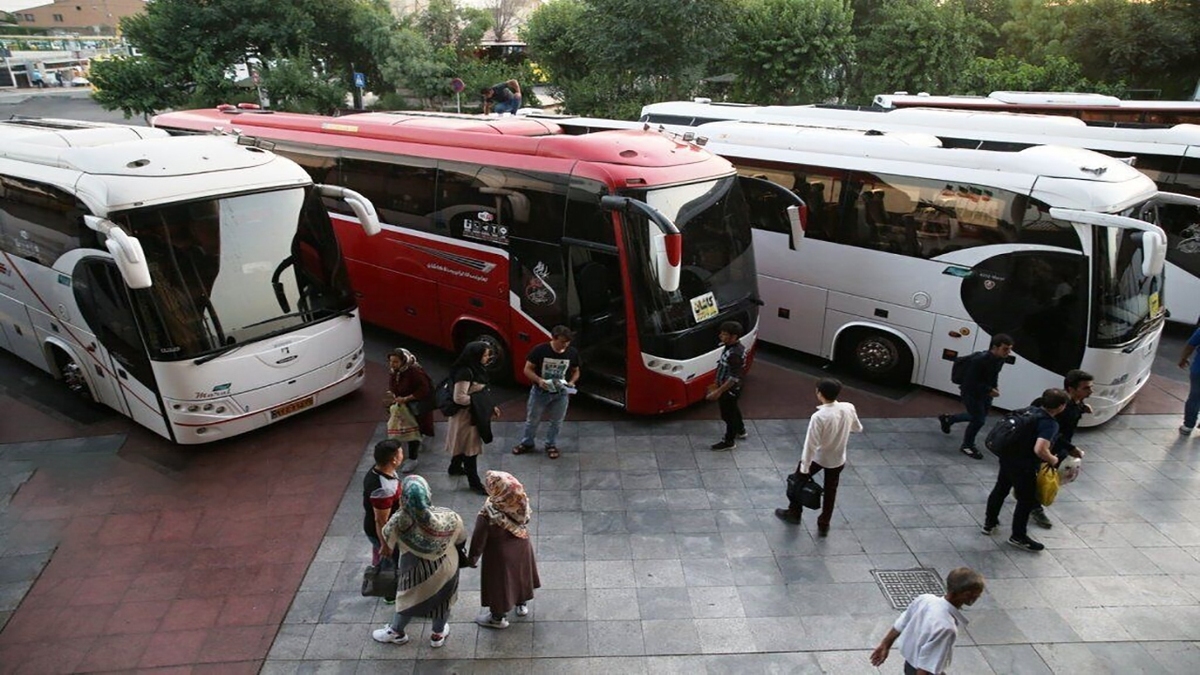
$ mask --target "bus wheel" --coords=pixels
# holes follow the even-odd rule
[[[63,384],[74,394],[88,401],[95,401],[90,388],[80,366],[75,360],[60,349],[55,349],[55,357]]]
[[[892,383],[904,382],[910,379],[913,359],[906,345],[896,336],[876,330],[858,330],[844,337],[842,351],[843,361],[847,363],[861,376],[872,381]]]
[[[466,333],[466,339],[462,345],[474,341],[480,341],[486,343],[491,351],[493,356],[486,369],[490,379],[494,383],[505,383],[512,380],[510,357],[510,352],[503,340],[492,331],[482,328],[474,328]]]

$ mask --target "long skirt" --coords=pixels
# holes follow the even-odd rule
[[[406,616],[446,620],[449,616],[450,609],[456,601],[459,582],[458,553],[453,547],[447,547],[447,553],[437,560],[427,560],[408,552],[401,554],[395,608],[396,613]]]

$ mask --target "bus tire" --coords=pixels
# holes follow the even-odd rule
[[[913,364],[913,357],[908,347],[899,337],[883,331],[868,329],[856,329],[848,332],[839,340],[839,360],[852,368],[856,374],[868,380],[883,383],[902,383],[910,381]]]
[[[59,375],[59,380],[69,391],[83,399],[92,402],[96,402],[81,367],[75,359],[60,348],[54,347],[52,352]]]
[[[492,383],[507,383],[512,381],[511,362],[511,353],[505,342],[494,332],[486,328],[478,326],[473,326],[464,331],[464,338],[461,343],[459,351],[467,344],[474,341],[481,341],[487,343],[493,354],[492,362],[485,368]]]

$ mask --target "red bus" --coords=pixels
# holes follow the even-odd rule
[[[616,131],[584,136],[567,136],[552,122],[514,118],[368,113],[331,117],[222,108],[157,115],[154,125],[176,133],[212,132],[241,133],[272,142],[274,151],[295,161],[323,180],[333,180],[368,197],[377,206],[384,232],[369,240],[343,204],[327,202],[364,320],[443,348],[456,350],[472,339],[488,340],[498,356],[492,372],[522,380],[524,358],[558,323],[574,328],[583,363],[579,391],[639,414],[663,413],[700,401],[714,377],[718,355],[717,325],[736,319],[746,328],[745,343],[752,352],[757,333],[759,304],[751,231],[753,221],[768,218],[790,224],[794,243],[801,237],[799,200],[774,183],[739,178],[730,164],[693,143],[652,131]]]
[[[1142,125],[1147,126],[1165,126],[1200,123],[1200,101],[1132,100],[1124,100],[1111,96],[1088,93],[1020,92],[998,91],[986,96],[934,96],[924,93],[913,95],[902,93],[875,96],[873,105],[885,109],[908,107],[946,108],[982,111],[1026,113],[1079,117],[1090,125],[1107,126]]]

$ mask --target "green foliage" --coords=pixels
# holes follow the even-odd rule
[[[851,97],[866,103],[879,92],[902,90],[940,92],[954,92],[966,67],[973,61],[981,45],[981,35],[991,28],[979,18],[968,14],[961,2],[940,2],[936,0],[891,0],[875,10],[872,22],[858,42],[856,75]]]
[[[95,87],[92,97],[106,110],[121,110],[127,119],[140,114],[145,120],[158,111],[179,105],[186,100],[186,93],[182,83],[172,77],[176,74],[165,69],[161,63],[146,56],[93,60],[89,72],[90,80]]]
[[[1068,56],[1063,45],[1069,33],[1066,14],[1068,5],[1060,3],[1049,4],[1043,0],[1010,0],[1010,18],[1001,25],[1000,32],[1003,39],[1003,52],[1018,55],[1025,62],[1032,64],[1042,64],[1051,56]]]
[[[553,0],[534,12],[522,33],[529,46],[531,58],[549,73],[569,112],[626,117],[646,102],[691,95],[702,78],[718,67],[732,36],[730,26],[735,16],[736,0],[680,0],[669,3],[649,3],[639,0]]]
[[[330,114],[344,105],[345,89],[340,83],[333,81],[324,81],[314,77],[310,64],[312,58],[307,54],[300,54],[293,58],[286,58],[277,63],[275,67],[266,73],[262,83],[271,96],[271,108],[303,113]]]
[[[1091,81],[1085,77],[1079,64],[1065,57],[1057,56],[1046,56],[1041,64],[1031,64],[1010,55],[1002,55],[996,58],[976,57],[964,73],[960,87],[955,93],[963,94],[986,95],[994,91],[1090,92],[1117,95],[1123,93],[1124,87],[1122,83],[1106,84]]]
[[[853,57],[854,41],[851,31],[851,12],[841,0],[748,0],[741,8],[733,27],[734,41],[728,52],[727,65],[736,75],[732,90],[734,100],[768,104],[789,104],[808,103],[835,98],[841,93],[844,67]]]

